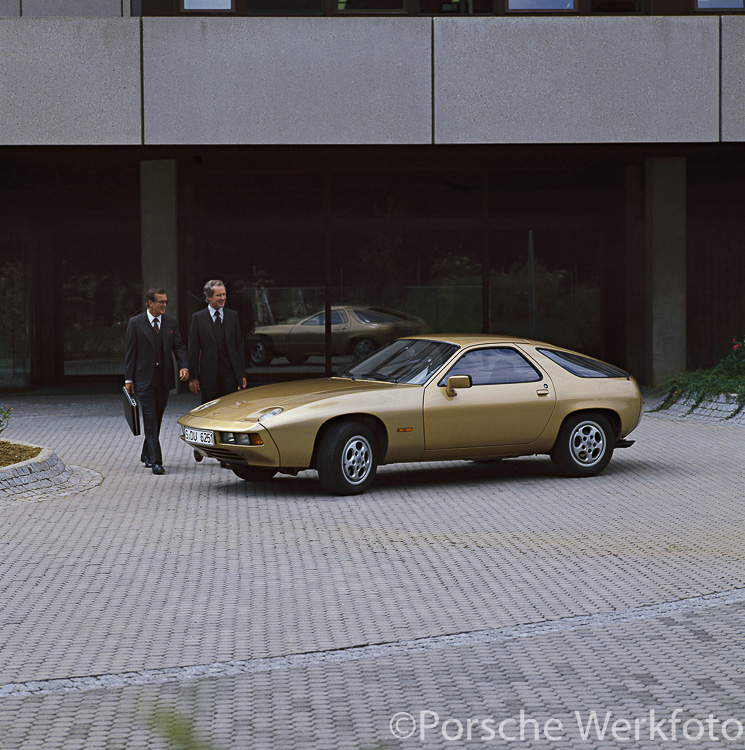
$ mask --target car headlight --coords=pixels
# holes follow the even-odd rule
[[[243,418],[243,421],[255,422],[257,421],[262,422],[283,412],[283,407],[271,407],[273,408],[264,409],[258,412],[255,412]]]
[[[275,407],[261,412],[258,418],[259,421],[262,421],[278,415],[283,412],[283,408],[279,407]]]
[[[212,406],[217,403],[217,399],[215,399],[199,406],[193,409],[192,412],[197,412],[203,410]]]
[[[226,444],[242,445],[246,446],[249,445],[258,446],[263,445],[263,439],[256,433],[221,432],[221,443]]]

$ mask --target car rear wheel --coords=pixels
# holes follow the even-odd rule
[[[320,480],[325,489],[337,495],[350,495],[364,493],[373,483],[377,468],[377,453],[374,435],[365,425],[357,423],[346,423],[331,427],[321,440],[317,456],[317,468]]]
[[[267,340],[258,340],[252,347],[250,355],[251,361],[254,366],[262,366],[271,364],[274,354],[271,343]]]
[[[607,419],[602,414],[587,413],[570,416],[563,424],[551,453],[552,460],[562,474],[574,477],[584,477],[597,475],[606,467],[612,456],[614,448],[614,433]]]
[[[260,467],[256,467],[239,464],[229,464],[230,468],[236,476],[246,481],[259,482],[266,482],[273,478],[277,472],[273,469]]]
[[[361,359],[370,354],[377,348],[375,341],[369,338],[363,338],[355,341],[352,348],[352,355],[355,360]]]

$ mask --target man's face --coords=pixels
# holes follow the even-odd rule
[[[165,313],[168,300],[166,294],[156,294],[154,300],[147,300],[148,310],[153,317],[157,317]]]
[[[227,297],[226,288],[223,286],[214,286],[213,294],[208,301],[210,306],[216,309],[220,309],[224,307],[226,302]]]

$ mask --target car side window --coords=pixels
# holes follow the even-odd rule
[[[320,326],[325,325],[325,313],[322,312],[303,322],[302,325]],[[333,310],[331,314],[331,321],[332,325],[337,325],[345,323],[347,320],[345,312]]]
[[[471,350],[461,357],[437,385],[446,386],[447,378],[453,375],[470,375],[473,386],[482,385],[533,382],[541,380],[543,377],[539,371],[525,359],[525,357],[514,349],[503,347]]]

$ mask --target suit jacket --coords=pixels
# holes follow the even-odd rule
[[[193,314],[189,338],[189,364],[190,380],[198,379],[202,388],[212,390],[217,388],[219,354],[215,327],[209,309],[206,307]],[[246,369],[243,351],[243,340],[237,312],[223,307],[223,323],[227,349],[236,380],[240,384],[245,376]]]
[[[156,362],[155,343],[155,333],[149,321],[147,311],[131,317],[127,326],[125,358],[125,379],[134,382],[136,390],[146,389],[153,380]],[[188,367],[186,347],[183,343],[176,319],[164,313],[161,317],[161,330],[163,337],[164,356],[163,371],[165,388],[169,390],[175,387],[176,380],[174,371],[172,353],[176,358],[180,370]]]

